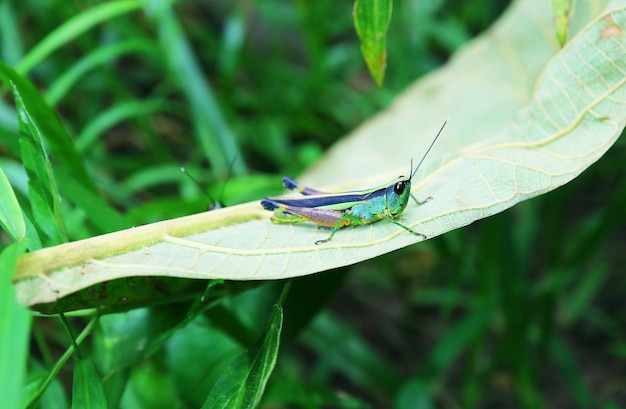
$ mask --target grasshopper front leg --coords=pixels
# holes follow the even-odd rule
[[[423,240],[427,239],[427,236],[421,233],[415,231],[407,226],[404,225],[398,221],[390,217],[385,218],[410,233],[419,237],[422,237]]]
[[[420,201],[412,194],[410,194],[411,197],[414,202],[419,206],[424,204],[429,201],[433,199],[433,197],[431,196],[428,197],[422,201]]]

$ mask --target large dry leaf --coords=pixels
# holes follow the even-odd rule
[[[413,193],[419,198],[434,197],[420,208],[411,204],[400,218],[403,223],[431,238],[501,211],[523,200],[554,189],[570,181],[598,159],[615,141],[626,124],[626,58],[626,1],[615,1],[603,12],[600,1],[579,1],[572,29],[581,31],[560,51],[556,44],[549,5],[546,0],[523,0],[517,2],[490,31],[458,53],[446,67],[414,84],[391,108],[372,119],[334,147],[322,162],[302,179],[314,187],[365,188],[408,172],[410,157],[420,157],[445,118],[450,115],[449,125],[414,181]],[[358,262],[415,243],[420,239],[387,222],[340,230],[331,243],[317,246],[313,243],[329,234],[311,224],[274,225],[257,202],[150,225],[34,252],[20,259],[15,282],[23,304],[49,312],[65,308],[57,303],[60,298],[81,300],[73,308],[103,305],[113,297],[132,298],[133,287],[117,284],[115,293],[102,284],[115,279],[145,276],[239,280],[278,279],[305,275]],[[581,22],[595,19],[581,29]],[[98,283],[98,291],[87,290]]]

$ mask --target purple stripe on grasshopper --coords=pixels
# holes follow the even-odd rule
[[[261,201],[262,206],[267,210],[274,211],[275,213],[271,220],[277,223],[286,222],[309,221],[325,227],[334,228],[344,212],[335,210],[290,206],[268,198],[266,198]],[[341,221],[339,228],[346,226],[350,221],[345,218],[345,222]],[[295,219],[290,216],[296,216],[302,220]]]

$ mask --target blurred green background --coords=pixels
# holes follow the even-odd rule
[[[180,169],[180,165],[203,184],[210,196],[231,205],[282,192],[281,176],[296,176],[316,162],[330,145],[391,103],[398,94],[419,77],[444,64],[452,52],[489,27],[508,5],[509,1],[396,0],[387,43],[388,62],[384,86],[378,89],[366,69],[352,23],[352,1],[271,0],[147,2],[144,10],[126,1],[129,12],[101,17],[103,22],[82,32],[78,24],[60,35],[58,49],[41,41],[69,19],[86,22],[97,1],[9,1],[0,2],[0,59],[29,77],[58,115],[74,140],[100,194],[119,217],[110,223],[67,200],[62,203],[69,240],[78,240],[114,230],[204,211],[212,202]],[[283,338],[276,367],[263,398],[262,407],[338,407],[353,408],[590,407],[617,408],[626,405],[626,310],[621,297],[624,292],[626,189],[624,140],[620,140],[600,161],[567,186],[468,227],[364,263],[295,280],[285,307]],[[187,323],[188,302],[103,316],[81,348],[97,364],[111,407],[200,407],[225,366],[260,337],[283,283],[270,281],[248,291],[225,294],[210,308]],[[0,164],[29,215],[27,178],[20,160],[16,114],[9,88],[4,84],[0,110]],[[59,320],[44,317],[33,319],[26,381],[35,381],[49,370],[71,342]],[[71,363],[63,367],[41,398],[40,407],[68,407],[72,397]],[[89,317],[70,317],[69,325],[77,335]],[[1,234],[0,245],[7,246],[11,239]],[[43,236],[43,246],[56,244]]]

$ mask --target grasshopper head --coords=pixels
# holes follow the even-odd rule
[[[402,213],[406,207],[410,196],[411,184],[411,179],[401,175],[396,181],[388,186],[386,190],[386,199],[388,211],[391,217],[395,217]]]
[[[387,212],[393,219],[403,212],[407,205],[410,197],[419,205],[421,203],[410,193],[411,189],[411,181],[413,177],[417,172],[422,163],[432,148],[435,142],[441,133],[447,122],[447,118],[416,167],[414,169],[412,158],[410,166],[409,177],[401,176],[391,183],[386,189],[386,198]]]

